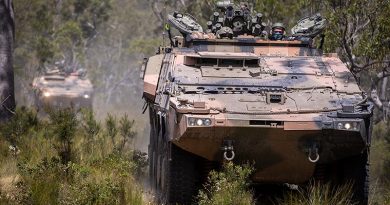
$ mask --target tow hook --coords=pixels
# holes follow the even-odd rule
[[[223,152],[224,151],[223,155],[224,159],[228,161],[231,161],[235,158],[235,154],[233,146],[233,141],[231,140],[225,140],[223,144],[225,145],[222,148]]]
[[[315,142],[309,149],[308,147],[308,160],[312,163],[317,163],[319,161],[320,157],[319,153],[318,152],[318,146]]]

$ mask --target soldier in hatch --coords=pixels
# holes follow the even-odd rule
[[[275,23],[272,27],[269,37],[270,40],[284,40],[285,38],[285,34],[286,34],[284,25],[281,23]]]

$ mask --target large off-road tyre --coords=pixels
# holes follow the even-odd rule
[[[199,164],[200,158],[188,152],[183,150],[175,145],[171,143],[165,143],[165,153],[162,159],[162,168],[161,172],[162,176],[161,181],[161,199],[160,203],[174,205],[178,204],[183,205],[196,204],[196,197],[201,184],[201,181]]]
[[[342,165],[342,183],[352,183],[353,200],[359,205],[368,205],[369,187],[369,151],[365,150],[361,155],[354,156],[342,161],[341,165]]]
[[[369,151],[365,149],[365,151],[358,155],[341,160],[336,163],[332,164],[319,164],[317,165],[315,174],[313,179],[317,183],[325,184],[329,183],[336,190],[341,187],[347,186],[346,188],[350,188],[348,186],[351,186],[352,196],[353,201],[358,205],[368,205],[369,187],[369,170],[368,155]]]
[[[149,171],[148,169],[149,175],[149,179],[150,187],[154,193],[156,190],[156,161],[155,163],[156,157],[155,158],[156,153],[155,148],[153,140],[154,140],[153,136],[153,132],[151,130],[150,137],[150,141],[148,149],[148,153]]]
[[[157,166],[156,168],[157,162],[157,144],[158,134],[156,128],[156,120],[155,115],[152,109],[149,110],[150,120],[150,127],[151,125],[150,132],[150,136],[148,149],[149,173],[149,181],[151,190],[155,193],[157,192],[157,182],[156,184],[157,178]]]

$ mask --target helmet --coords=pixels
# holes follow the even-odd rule
[[[270,40],[282,40],[284,38],[285,34],[285,28],[283,24],[284,23],[277,23],[273,24],[271,31]]]

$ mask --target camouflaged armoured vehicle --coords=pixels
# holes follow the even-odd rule
[[[42,76],[36,77],[33,81],[32,85],[35,95],[35,102],[36,106],[40,109],[53,108],[69,108],[71,107],[75,109],[86,108],[92,108],[93,87],[89,79],[87,79],[83,73],[79,71],[68,74],[56,70],[45,73],[46,74]]]
[[[172,38],[170,47],[160,49],[160,53],[145,60],[143,68],[144,96],[149,107],[151,129],[149,151],[151,185],[157,190],[159,202],[166,204],[188,204],[192,202],[208,172],[216,164],[226,161],[233,161],[237,163],[253,163],[255,170],[252,176],[253,183],[270,184],[290,184],[305,185],[312,180],[330,182],[334,185],[353,182],[354,199],[360,204],[367,204],[368,188],[368,157],[370,144],[372,113],[373,105],[367,101],[365,93],[360,89],[354,76],[336,54],[323,54],[321,50],[314,46],[313,38],[318,37],[322,44],[324,39],[320,35],[327,21],[318,15],[302,19],[292,30],[292,35],[277,41],[269,40],[270,32],[266,32],[266,26],[262,21],[262,15],[250,11],[247,4],[234,5],[229,2],[218,2],[219,12],[215,12],[208,23],[205,32],[193,17],[176,12],[168,17],[170,24],[179,30],[184,36]]]

